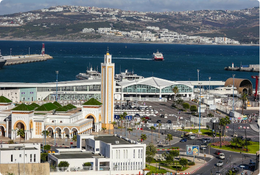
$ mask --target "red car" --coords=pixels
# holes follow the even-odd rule
[[[222,152],[218,150],[214,153],[217,155],[218,155]]]

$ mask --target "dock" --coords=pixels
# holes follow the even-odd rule
[[[259,66],[258,64],[244,65],[243,65],[239,67],[235,67],[233,62],[232,65],[232,66],[225,67],[224,70],[233,71],[238,71],[253,72],[259,72]]]
[[[5,64],[5,66],[20,64],[23,64],[36,62],[47,61],[49,59],[53,59],[53,57],[47,54],[41,55],[43,54],[35,54],[31,55],[21,55],[7,56],[3,56],[5,60],[7,60]]]

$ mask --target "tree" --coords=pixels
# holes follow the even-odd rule
[[[58,167],[69,167],[69,163],[66,161],[61,161],[58,165]]]
[[[157,151],[156,147],[152,144],[149,144],[146,148],[146,156],[154,157]]]
[[[13,140],[9,140],[8,143],[9,144],[14,144],[14,141]]]
[[[121,130],[122,132],[123,124],[123,120],[125,119],[124,115],[120,115],[119,121],[120,119],[121,123]]]
[[[169,141],[169,145],[170,145],[170,141],[173,140],[173,138],[171,134],[167,134],[166,140],[168,140]]]
[[[177,86],[175,86],[172,90],[175,94],[176,97],[178,95],[176,95],[179,91],[179,90]]]
[[[167,162],[175,164],[174,163],[174,161],[175,157],[179,156],[179,151],[177,150],[171,150],[173,151],[169,151],[167,155],[166,153],[166,158]]]
[[[117,123],[114,121],[111,123],[113,126],[113,135],[114,133],[114,128]]]
[[[85,166],[91,166],[93,165],[89,162],[86,162],[82,165]]]
[[[244,109],[243,111],[245,103],[247,100],[248,102],[247,96],[249,96],[245,93],[242,93],[240,99],[241,101],[242,99],[242,115],[244,115]]]
[[[51,147],[50,145],[44,145],[43,149],[44,147],[44,150],[48,151],[52,148]]]
[[[102,127],[102,130],[105,134],[105,132],[107,128],[106,127]]]
[[[77,140],[77,135],[74,135],[72,139],[75,143]]]
[[[50,132],[48,130],[44,130],[43,132],[42,130],[42,134],[47,137],[48,136]]]
[[[46,162],[48,155],[48,153],[41,153],[41,160],[42,162]]]
[[[151,133],[151,143],[153,143],[153,138],[152,140],[153,136],[152,138],[153,135],[153,131],[155,130],[155,127],[153,126],[150,127]]]
[[[147,156],[146,158],[146,162],[150,163],[149,164],[153,161],[153,157]]]
[[[193,113],[197,112],[197,106],[195,105],[191,105],[190,108],[191,113]]]
[[[206,116],[210,117],[214,117],[215,116],[211,113],[210,113]]]
[[[188,163],[188,160],[184,158],[182,158],[179,160],[179,164],[183,166],[181,167],[185,166],[185,168]]]
[[[179,98],[176,102],[178,104],[182,104],[184,101],[183,100]]]
[[[158,124],[159,134],[159,139],[160,137],[160,129],[162,125],[161,123]]]
[[[220,148],[223,146],[221,145],[222,143],[221,144],[222,140],[222,136],[221,132],[222,134],[225,130],[224,129],[226,125],[231,123],[230,119],[227,115],[226,117],[220,119],[219,126],[220,124],[220,135],[219,133],[220,137]]]
[[[134,130],[131,128],[127,128],[127,130],[129,133],[129,139],[130,137],[130,133]]]
[[[187,103],[183,103],[182,105],[185,110],[185,111],[190,108],[190,105]]]
[[[20,129],[17,131],[17,135],[20,136],[20,143],[21,141],[21,137],[24,137],[25,135],[25,134],[23,129]]]
[[[141,140],[143,140],[143,141],[147,139],[147,138],[146,134],[141,134],[141,138],[140,136]]]

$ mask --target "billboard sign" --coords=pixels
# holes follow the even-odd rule
[[[199,145],[186,145],[186,154],[192,156],[198,156],[199,154]]]

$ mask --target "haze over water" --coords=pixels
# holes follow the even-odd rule
[[[115,64],[117,73],[126,69],[133,71],[137,74],[146,77],[154,76],[160,78],[176,81],[197,81],[197,69],[200,69],[200,80],[208,81],[210,76],[212,81],[218,80],[223,81],[233,76],[231,74],[236,74],[235,78],[246,78],[255,83],[251,76],[259,73],[253,72],[224,71],[224,67],[229,66],[234,62],[235,66],[253,64],[259,64],[259,47],[255,46],[229,46],[207,45],[184,45],[162,44],[143,44],[109,43],[96,43],[62,42],[45,42],[46,54],[52,55],[54,59],[43,62],[6,66],[0,72],[0,82],[54,82],[56,78],[55,70],[59,70],[59,81],[75,80],[75,76],[81,72],[85,72],[90,65],[94,68],[100,70],[100,66],[104,59],[104,55],[107,51],[107,47],[109,47],[109,53],[112,54],[112,60]],[[21,55],[28,54],[29,46],[32,55],[41,53],[42,42],[14,41],[0,41],[0,47],[3,56],[9,55],[12,47],[12,55]],[[152,60],[152,54],[158,50],[164,54],[165,61],[161,62],[156,62]]]

